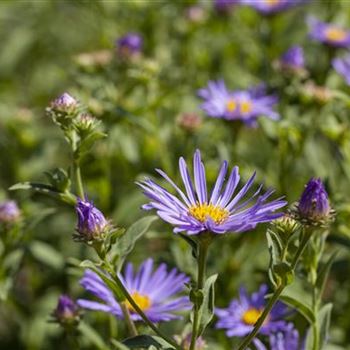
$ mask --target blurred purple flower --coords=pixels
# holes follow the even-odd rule
[[[245,288],[240,288],[239,299],[232,300],[228,308],[224,309],[217,308],[215,312],[219,319],[216,325],[216,328],[225,329],[227,337],[244,337],[250,333],[253,329],[255,324],[261,315],[266,305],[266,301],[265,296],[268,289],[266,285],[262,285],[259,290],[259,291],[249,296]],[[277,332],[288,329],[288,324],[284,319],[289,313],[288,308],[279,301],[273,308],[260,330],[258,334],[266,335],[268,336]],[[259,339],[255,338],[253,342],[257,349],[263,349],[265,348]]]
[[[259,12],[265,15],[268,15],[277,13],[288,9],[292,7],[306,2],[308,0],[241,0],[241,4],[250,6],[257,10]]]
[[[143,46],[143,39],[141,35],[137,33],[128,33],[122,37],[117,40],[116,42],[118,53],[120,56],[125,58],[130,57],[137,56],[142,52]]]
[[[201,104],[201,108],[206,112],[208,116],[216,118],[223,118],[229,120],[240,120],[249,126],[256,126],[256,119],[262,115],[274,120],[279,119],[279,114],[273,110],[273,106],[278,102],[278,98],[273,95],[267,95],[264,85],[257,86],[248,90],[243,90],[229,91],[226,86],[223,80],[217,81],[209,81],[208,86],[199,90],[198,95],[205,101]]]
[[[230,232],[241,232],[253,229],[257,224],[271,221],[284,215],[275,211],[287,204],[284,200],[278,199],[266,203],[266,201],[274,191],[269,189],[265,194],[259,195],[262,185],[248,200],[242,200],[253,184],[255,173],[235,196],[234,194],[240,179],[237,165],[233,168],[224,188],[223,187],[228,168],[228,164],[225,160],[220,169],[215,185],[212,190],[210,197],[208,197],[206,178],[204,165],[201,160],[201,155],[198,149],[194,155],[193,163],[194,175],[194,182],[192,182],[185,160],[181,157],[179,161],[180,173],[186,190],[186,194],[161,170],[156,170],[176,191],[181,200],[150,179],[138,183],[144,190],[144,194],[152,200],[142,208],[146,210],[156,209],[159,216],[165,221],[175,226],[174,233],[185,232],[190,235],[195,235],[204,231],[208,231],[219,234],[224,234]]]
[[[322,22],[315,18],[311,16],[312,17],[308,17],[307,22],[309,26],[309,34],[311,38],[322,43],[335,47],[346,47],[350,46],[350,31],[343,28],[339,26],[328,23]]]
[[[241,0],[214,0],[214,9],[220,13],[226,13],[230,11],[236,5],[241,3]]]
[[[109,222],[105,218],[101,211],[95,207],[91,201],[85,200],[78,198],[76,207],[76,211],[78,219],[76,230],[79,235],[75,238],[79,238],[86,241],[90,241],[96,239],[101,238],[106,231],[108,231],[109,226]]]
[[[191,306],[188,297],[180,297],[174,298],[175,294],[181,292],[184,288],[184,284],[190,281],[186,275],[178,272],[175,268],[167,272],[167,266],[163,263],[153,272],[153,259],[147,259],[140,267],[138,271],[134,273],[133,265],[128,263],[123,275],[118,275],[122,282],[137,304],[152,322],[168,321],[179,318],[182,318],[174,313],[188,310]],[[119,318],[123,318],[123,314],[119,305],[112,292],[98,275],[94,272],[90,270],[86,270],[84,276],[80,282],[85,289],[99,298],[103,303],[82,299],[77,300],[80,307],[88,309],[107,312],[112,314]],[[136,313],[131,305],[127,303],[132,319],[136,321],[142,320],[140,316]]]
[[[304,346],[300,344],[298,331],[294,328],[293,324],[289,323],[283,331],[280,331],[276,333],[270,335],[269,340],[270,338],[270,349],[273,350],[300,350],[304,349]]]
[[[4,223],[8,223],[17,221],[19,218],[21,214],[20,210],[18,207],[16,202],[12,200],[8,200],[0,204],[0,222]]]
[[[291,67],[289,68],[296,69],[303,69],[305,65],[304,54],[303,49],[299,46],[293,46],[290,48],[281,56],[280,61],[282,66]]]
[[[329,204],[328,195],[321,180],[322,179],[318,179],[312,178],[307,184],[304,191],[301,196],[298,206],[298,210],[301,218],[312,220],[320,220],[328,218],[331,211],[330,205]]]
[[[78,323],[79,322],[80,314],[79,308],[77,304],[67,295],[61,295],[58,300],[58,302],[56,308],[53,312],[52,315],[56,321],[63,325],[73,325]]]
[[[347,54],[345,57],[341,58],[337,58],[332,61],[332,65],[335,70],[345,79],[346,83],[350,86],[350,54]]]

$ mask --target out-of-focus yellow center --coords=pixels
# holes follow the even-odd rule
[[[242,315],[242,320],[245,324],[250,325],[255,325],[255,324],[261,315],[262,313],[263,312],[259,310],[254,308],[251,308],[244,312],[243,317]]]
[[[226,104],[226,108],[228,112],[232,112],[236,109],[237,105],[234,99],[230,99]]]
[[[240,105],[240,110],[242,114],[246,114],[251,112],[252,110],[253,105],[251,101],[243,101]]]
[[[270,6],[274,6],[280,3],[280,0],[265,0],[265,3]]]
[[[142,295],[137,292],[135,292],[131,294],[131,295],[136,304],[137,304],[142,311],[144,311],[150,308],[151,305],[151,301],[149,297],[145,295]],[[133,312],[135,312],[135,311],[132,305],[127,301],[126,300],[126,305],[129,310]]]
[[[199,204],[191,206],[189,209],[189,214],[196,219],[201,222],[204,222],[209,218],[215,222],[216,224],[220,224],[224,222],[228,217],[229,216],[229,212],[225,209],[220,207],[221,206],[215,206],[212,204],[202,203],[204,204]]]
[[[344,40],[347,36],[347,32],[344,30],[339,28],[331,27],[326,30],[325,35],[327,38],[328,39],[332,41],[339,41]]]

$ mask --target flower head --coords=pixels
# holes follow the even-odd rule
[[[344,78],[348,86],[349,85],[350,87],[350,54],[349,54],[342,58],[337,58],[332,61],[332,65],[335,70]]]
[[[304,348],[299,346],[301,346],[301,345],[299,341],[299,335],[298,331],[294,328],[293,324],[289,323],[283,330],[284,331],[279,331],[270,335],[269,339],[270,345],[270,349],[273,350],[282,350],[286,349],[291,350],[300,350]]]
[[[15,201],[11,200],[4,202],[0,204],[0,223],[9,223],[16,222],[19,218],[21,214],[20,210],[17,205]]]
[[[137,33],[128,33],[117,40],[116,42],[118,53],[122,58],[128,58],[137,56],[142,52],[143,44],[143,39],[141,35]]]
[[[248,295],[244,287],[240,289],[239,298],[232,300],[228,308],[224,309],[216,309],[215,313],[219,319],[216,325],[216,328],[225,329],[228,337],[243,337],[249,334],[253,329],[255,324],[261,315],[266,303],[265,295],[266,295],[268,289],[266,285],[262,285],[258,292]],[[280,302],[278,302],[273,308],[265,322],[258,333],[265,335],[271,335],[278,331],[284,331],[287,327],[287,322],[283,320],[289,311],[285,305]],[[258,343],[257,347],[261,343],[256,337],[253,342]]]
[[[339,26],[323,22],[320,21],[313,17],[308,17],[308,24],[310,29],[309,34],[311,38],[322,43],[335,47],[350,47],[350,31]]]
[[[210,81],[207,87],[199,90],[198,94],[204,101],[200,107],[211,117],[218,118],[223,118],[229,120],[240,120],[249,126],[255,126],[257,118],[263,115],[274,120],[280,119],[278,113],[273,110],[273,106],[277,103],[278,100],[276,96],[266,94],[265,88],[263,85],[247,90],[243,90],[229,91],[226,86],[223,80],[217,81]]]
[[[110,225],[100,210],[95,207],[91,201],[85,200],[78,198],[76,207],[76,211],[78,219],[76,230],[79,233],[74,237],[80,240],[87,241],[91,241],[102,238],[107,233],[110,228]]]
[[[80,319],[80,311],[78,305],[67,295],[61,295],[58,300],[57,306],[56,307],[52,314],[56,322],[57,322],[64,326],[73,326],[78,324]]]
[[[226,13],[230,12],[232,8],[236,5],[241,3],[241,0],[214,0],[214,7],[217,12],[225,14]]]
[[[73,97],[69,94],[65,92],[60,96],[53,101],[51,103],[50,107],[54,110],[60,112],[64,112],[68,113],[78,105],[78,101]]]
[[[288,9],[292,7],[300,4],[306,1],[304,0],[241,0],[242,4],[250,6],[257,10],[259,12],[265,15],[269,15],[277,13]]]
[[[298,46],[293,46],[290,48],[281,56],[280,61],[282,68],[292,69],[293,70],[297,70],[304,69],[305,64],[304,57],[304,53],[302,47]]]
[[[179,166],[182,180],[186,190],[186,194],[161,170],[156,170],[176,191],[181,200],[153,181],[148,179],[139,184],[144,190],[144,194],[152,200],[142,208],[146,210],[156,209],[159,216],[165,221],[175,226],[174,233],[186,231],[190,235],[195,235],[205,231],[221,234],[229,232],[242,232],[255,228],[258,223],[269,222],[284,214],[274,212],[287,203],[280,199],[269,202],[266,201],[274,191],[268,190],[265,194],[260,194],[262,186],[248,199],[243,201],[244,197],[253,184],[255,172],[245,185],[234,195],[240,179],[237,165],[232,171],[224,187],[224,183],[228,168],[228,164],[225,160],[221,167],[215,184],[208,198],[206,178],[204,165],[201,160],[201,155],[198,149],[194,155],[193,164],[194,182],[192,182],[185,160],[181,157],[179,161]]]
[[[331,211],[331,209],[328,198],[328,195],[321,180],[322,179],[311,178],[307,184],[303,192],[299,201],[298,208],[298,212],[301,218],[310,222],[317,222],[329,219]]]
[[[189,282],[189,278],[183,274],[178,272],[175,268],[167,272],[167,266],[163,263],[153,272],[153,259],[147,259],[141,266],[137,272],[134,272],[133,265],[128,263],[123,275],[118,275],[122,282],[136,303],[152,322],[169,321],[180,317],[174,313],[190,309],[190,303],[188,297],[175,297],[175,295],[184,289],[184,284]],[[86,270],[84,276],[80,282],[85,289],[99,298],[103,303],[82,299],[78,300],[78,304],[82,307],[88,309],[102,311],[112,314],[119,318],[124,318],[119,304],[115,299],[112,292],[98,275],[90,270]],[[141,320],[140,316],[136,313],[131,304],[127,303],[132,319],[137,321]]]

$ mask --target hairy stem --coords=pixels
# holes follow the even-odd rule
[[[128,328],[131,336],[137,336],[138,334],[137,330],[133,321],[131,318],[130,313],[125,302],[121,302],[120,304],[122,312]]]

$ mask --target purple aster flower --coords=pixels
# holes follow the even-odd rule
[[[116,42],[118,53],[121,57],[126,58],[138,56],[142,51],[143,45],[143,39],[140,34],[136,33],[128,33],[122,37],[117,40]]]
[[[232,232],[241,232],[253,229],[258,223],[269,222],[283,215],[282,213],[275,213],[276,210],[284,206],[286,202],[280,199],[269,202],[266,201],[274,191],[270,190],[259,196],[262,186],[248,199],[242,200],[253,184],[255,172],[245,185],[233,196],[240,179],[237,165],[232,171],[224,187],[224,183],[228,168],[228,164],[225,160],[221,167],[215,184],[208,198],[205,169],[201,159],[200,151],[198,149],[194,155],[193,164],[194,182],[192,182],[185,160],[181,157],[179,161],[180,173],[186,190],[186,194],[161,170],[156,170],[176,191],[181,200],[153,181],[148,179],[139,184],[144,190],[144,194],[152,200],[142,208],[146,210],[156,209],[159,216],[165,221],[175,226],[174,233],[186,231],[190,235],[195,235],[205,231],[221,234]]]
[[[299,339],[299,335],[298,331],[294,328],[293,324],[289,323],[283,330],[276,333],[270,335],[269,340],[270,338],[270,349],[273,350],[301,350],[305,347],[300,344]]]
[[[76,207],[76,211],[78,219],[76,230],[78,233],[78,235],[73,236],[79,240],[87,241],[91,241],[96,239],[103,238],[104,234],[106,234],[110,228],[110,224],[105,218],[101,211],[94,206],[92,202],[87,200],[87,198],[84,200],[78,198]]]
[[[80,311],[78,305],[67,295],[61,295],[59,298],[56,308],[53,312],[52,315],[58,323],[59,323],[65,326],[72,326],[78,324],[80,317]]]
[[[283,66],[289,67],[295,69],[303,69],[305,64],[304,58],[304,54],[303,49],[299,46],[293,46],[290,48],[281,56],[280,61]]]
[[[329,218],[330,212],[331,214],[331,209],[328,198],[328,195],[320,178],[319,179],[311,178],[307,184],[304,191],[301,196],[298,206],[298,211],[301,218],[313,221],[318,221],[323,220]]]
[[[184,289],[184,284],[190,281],[186,275],[178,272],[175,268],[167,272],[167,266],[163,263],[153,272],[153,259],[147,259],[141,266],[139,270],[134,272],[133,265],[128,263],[123,275],[118,275],[122,282],[137,304],[152,322],[169,321],[180,317],[174,313],[188,310],[191,306],[188,297],[173,297]],[[83,287],[104,302],[102,303],[88,300],[80,299],[78,301],[79,306],[88,309],[102,311],[112,314],[119,318],[124,318],[121,309],[112,292],[98,275],[90,270],[86,270],[84,276],[80,282]],[[132,319],[136,321],[142,320],[140,316],[136,313],[131,305],[127,303]]]
[[[219,319],[216,325],[216,328],[225,329],[227,337],[244,337],[250,333],[253,329],[255,324],[261,315],[266,304],[265,296],[268,289],[266,285],[262,285],[259,290],[259,291],[249,296],[244,288],[240,288],[239,299],[232,300],[228,308],[224,309],[217,308],[215,312]],[[280,302],[277,302],[271,311],[268,317],[258,333],[262,335],[268,336],[279,331],[283,331],[288,327],[287,322],[283,320],[289,312],[288,308]],[[253,342],[257,349],[264,349],[263,345],[259,339],[255,338]]]
[[[259,12],[265,15],[269,15],[277,13],[288,9],[292,7],[300,4],[306,1],[307,0],[241,0],[242,4],[250,6],[257,10]]]
[[[0,204],[0,222],[5,223],[9,223],[14,222],[18,220],[21,214],[21,213],[15,201],[11,200],[4,202]]]
[[[273,110],[273,106],[277,103],[278,99],[276,96],[268,95],[266,93],[265,87],[262,85],[246,90],[229,91],[226,86],[223,80],[217,81],[209,81],[208,86],[198,91],[198,95],[204,100],[201,107],[208,115],[215,118],[224,118],[228,120],[240,120],[249,126],[256,126],[256,118],[263,115],[274,120],[280,119],[278,113]]]
[[[309,17],[307,21],[310,29],[309,34],[311,38],[322,43],[332,46],[337,47],[346,47],[350,46],[350,31],[343,28],[339,26],[328,23],[322,22],[318,20],[314,17]]]
[[[335,70],[345,79],[346,83],[350,86],[350,54],[349,54],[342,58],[337,58],[332,61],[332,65]]]

